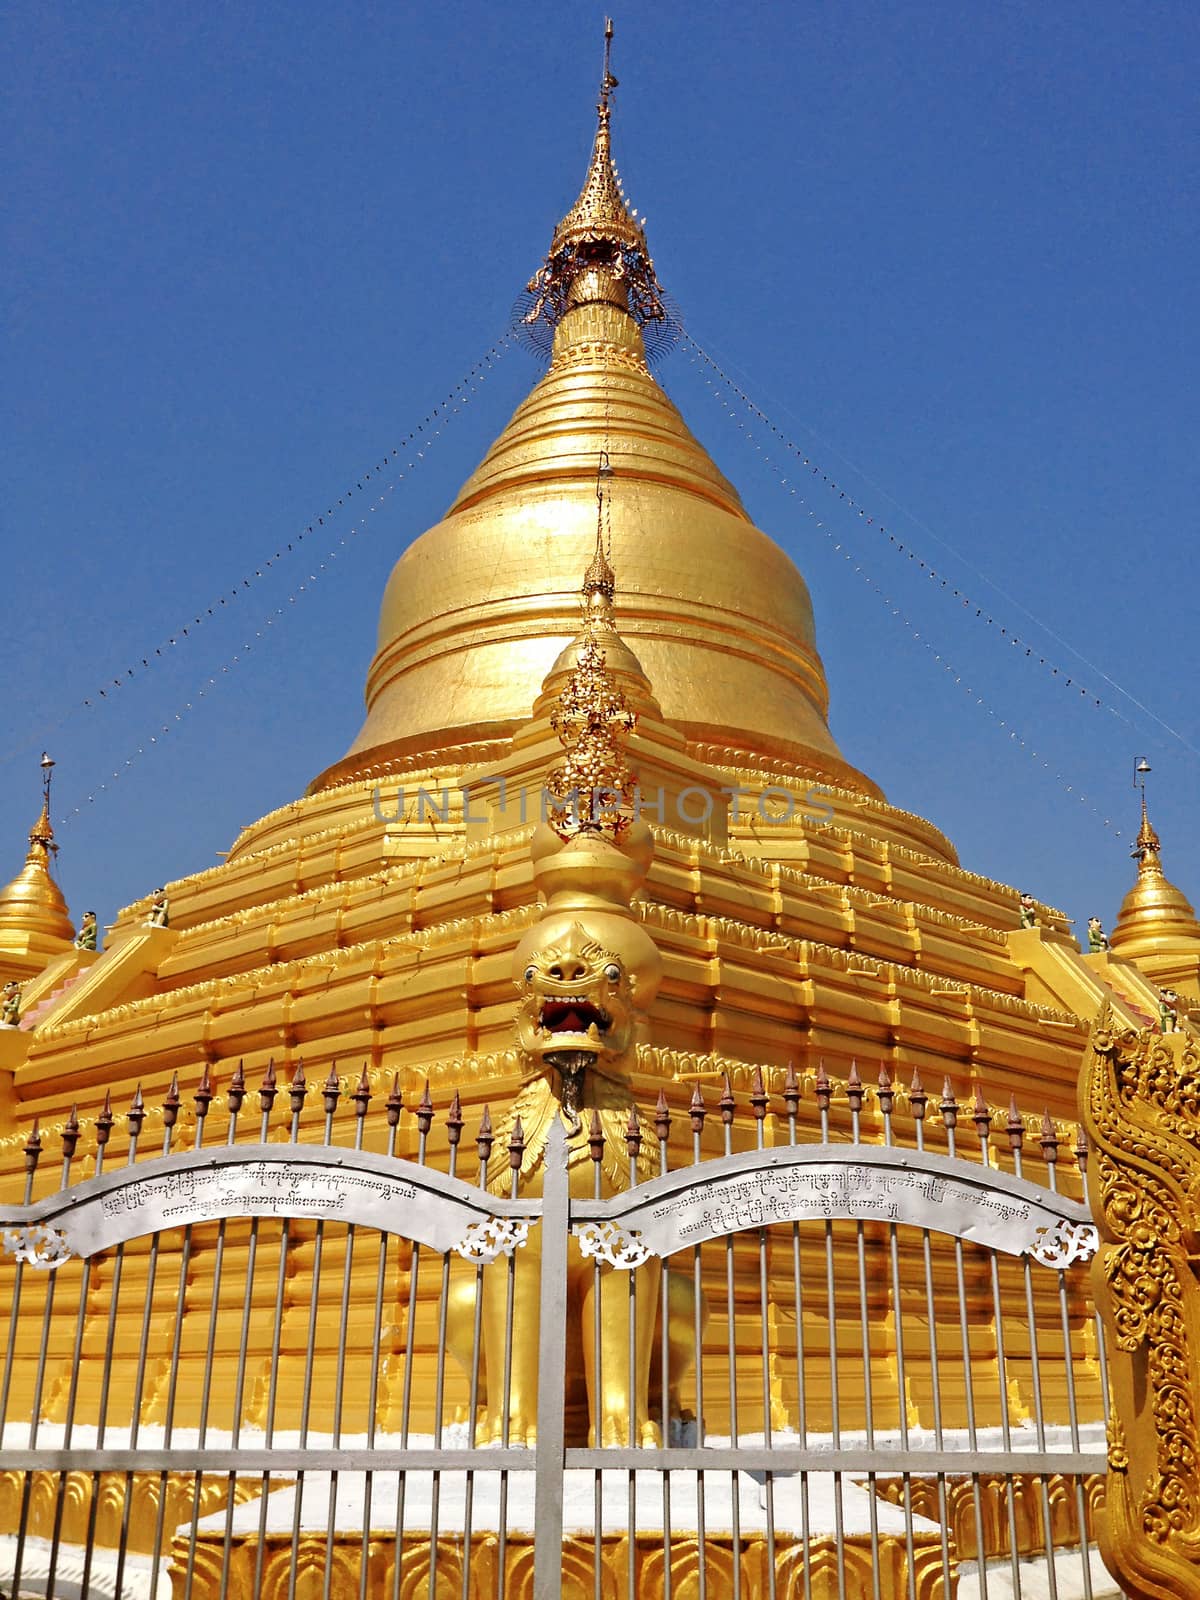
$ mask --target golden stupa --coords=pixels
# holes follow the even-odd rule
[[[45,755],[42,762],[45,775],[42,809],[28,836],[29,846],[23,869],[0,893],[0,982],[21,981],[39,974],[49,961],[72,947],[74,931],[65,899],[50,870],[57,847],[50,816],[50,774],[54,763]]]
[[[1163,987],[1186,992],[1194,998],[1200,985],[1200,922],[1186,896],[1167,879],[1162,865],[1160,840],[1149,819],[1143,795],[1141,821],[1134,851],[1138,863],[1136,881],[1122,902],[1111,940],[1112,950],[1133,963]]]
[[[485,1104],[496,1124],[493,1189],[527,1074],[514,1034],[513,964],[548,897],[649,937],[660,965],[630,1068],[633,1099],[686,1127],[698,1094],[762,1097],[761,1139],[786,1143],[788,1095],[804,1090],[798,1125],[859,1139],[863,1071],[886,1085],[861,1114],[864,1140],[890,1140],[892,1103],[925,1112],[921,1079],[943,1102],[929,1145],[952,1153],[955,1096],[978,1131],[1008,1128],[1009,1148],[1074,1146],[1078,1067],[1097,1012],[1132,1030],[1158,1017],[1160,981],[1198,1005],[1200,932],[1187,901],[1162,878],[1157,839],[1144,821],[1138,877],[1106,952],[1083,956],[1063,914],[1043,904],[1023,927],[1017,890],[966,870],[935,825],[897,808],[836,748],[806,583],[688,429],[647,366],[643,328],[663,312],[646,240],[618,185],[610,153],[611,77],[606,70],[589,173],[531,288],[531,315],[554,329],[550,365],[438,523],[400,556],[384,595],[362,731],[299,798],[244,829],[221,866],[168,883],[169,919],[143,898],[120,912],[96,955],[71,948],[65,908],[48,875],[49,815],[33,832],[28,867],[0,899],[0,955],[24,982],[22,1026],[0,1031],[0,1174],[5,1200],[20,1201],[39,1138],[50,1153],[27,1182],[42,1195],[62,1137],[78,1163],[102,1161],[115,1114],[147,1141],[200,1140],[214,1095],[257,1126],[260,1083],[265,1138],[286,1138],[279,1107],[324,1083],[327,1104],[388,1100],[392,1149],[452,1163],[460,1134],[428,1129],[454,1096],[472,1141]],[[248,1304],[227,1264],[257,1247],[231,1220],[219,1237],[189,1228],[186,1245],[125,1246],[117,1267],[102,1253],[61,1325],[39,1299],[16,1326],[9,1417],[43,1416],[51,1428],[95,1428],[102,1394],[137,1387],[148,1426],[205,1430],[214,1357],[237,1371],[247,1427],[304,1431],[333,1391],[313,1348],[360,1366],[372,1360],[370,1315],[347,1336],[347,1304],[362,1309],[350,1251],[299,1221],[279,1262],[275,1337],[247,1344]],[[93,1537],[160,1561],[181,1595],[295,1593],[296,1541],[222,1540],[220,1524],[254,1485],[174,1470],[93,1490],[36,1482],[31,1532],[81,1548]],[[984,1276],[954,1285],[954,1254],[937,1251],[929,1268],[931,1321],[957,1296],[982,1363],[973,1392],[1040,1426],[1103,1425],[1095,1325],[1084,1282],[1047,1275],[1029,1292],[1047,1332],[1041,1372]],[[595,636],[625,724],[622,760],[636,777],[646,844],[631,865],[592,865],[582,899],[547,854],[524,802],[562,762],[564,711]],[[1075,1501],[1047,1477],[1019,1508],[958,1496],[939,1547],[937,1485],[909,1485],[926,1523],[917,1548],[890,1534],[883,1594],[951,1595],[938,1563],[1016,1558],[1049,1538],[1078,1543]],[[433,1385],[413,1384],[398,1351],[433,1358],[454,1332],[438,1328],[436,1271],[417,1284],[381,1255],[377,1408],[338,1421],[351,1431],[432,1426]],[[797,1404],[827,1428],[828,1381],[797,1400],[796,1321],[772,1299],[770,1354],[734,1349],[744,1429],[794,1425]],[[928,1361],[898,1378],[889,1311],[868,1312],[875,1402],[915,1430],[935,1427]],[[400,1593],[399,1568],[364,1530],[361,1561],[326,1582],[325,1593]],[[863,1534],[839,1578],[843,1593],[871,1594],[873,1559]],[[760,1296],[758,1257],[729,1256],[739,1304]],[[23,1493],[18,1471],[0,1471],[2,1527],[14,1528]],[[828,1318],[815,1315],[807,1348],[836,1357]],[[448,1408],[461,1421],[473,1386],[451,1372]],[[1063,1157],[1055,1181],[1068,1197],[1083,1193],[1074,1164]],[[843,1405],[840,1427],[871,1428],[862,1399]],[[103,1365],[103,1384],[77,1383],[78,1352]],[[853,1262],[854,1227],[838,1224],[838,1260]],[[195,1505],[207,1514],[200,1533],[174,1535]],[[818,1544],[821,1596],[839,1592]],[[713,1398],[709,1425],[729,1427],[728,1406]],[[959,1405],[936,1426],[974,1427]],[[319,1141],[322,1132],[293,1120],[291,1136]],[[696,1592],[685,1564],[674,1592]],[[704,1148],[722,1135],[714,1110]]]

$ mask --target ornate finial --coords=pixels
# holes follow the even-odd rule
[[[394,1073],[391,1089],[385,1104],[385,1109],[387,1124],[390,1128],[394,1128],[398,1125],[403,1107],[403,1102],[399,1087],[398,1073]]]
[[[361,1074],[352,1096],[355,1108],[355,1116],[361,1120],[365,1117],[372,1094],[367,1065],[364,1060]]]
[[[1163,871],[1160,858],[1161,844],[1159,838],[1148,818],[1144,789],[1141,798],[1141,822],[1132,854],[1138,862],[1138,878],[1150,876],[1162,876]]]
[[[554,328],[572,304],[571,289],[585,272],[594,274],[588,299],[606,299],[627,307],[639,324],[665,321],[666,314],[642,224],[627,205],[612,160],[610,134],[612,92],[619,82],[610,70],[612,21],[606,18],[604,64],[597,110],[598,121],[589,168],[580,196],[556,228],[547,259],[526,288],[531,300],[523,321],[530,326],[542,319]]]
[[[608,669],[606,654],[597,641],[598,628],[613,629],[611,610],[616,578],[603,547],[602,491],[597,490],[602,512],[598,520],[596,549],[583,581],[584,626],[577,661],[564,686],[549,722],[566,752],[566,759],[549,773],[545,787],[552,800],[547,819],[560,838],[567,839],[583,832],[606,833],[619,840],[629,829],[636,780],[625,759],[623,747],[639,721]]]
[[[598,529],[595,553],[585,573],[582,589],[585,606],[590,612],[590,603],[596,597],[600,597],[611,607],[615,594],[615,574],[604,550],[602,532]]]
[[[231,1076],[226,1095],[227,1108],[231,1118],[236,1118],[240,1112],[246,1096],[245,1077],[243,1061],[239,1059],[238,1063]]]
[[[57,853],[59,847],[55,841],[50,815],[52,772],[56,762],[44,751],[40,763],[43,776],[43,803],[40,815],[28,834],[30,849],[27,860],[31,862],[36,858],[48,862],[49,856]]]
[[[689,1109],[689,1115],[693,1133],[698,1134],[702,1133],[705,1119],[707,1112],[702,1092],[698,1083],[694,1087]]]
[[[608,499],[606,484],[614,475],[607,450],[603,450],[600,455],[597,471],[596,489],[597,511],[596,542],[592,559],[585,572],[581,591],[585,623],[598,613],[597,619],[612,627],[611,610],[615,596],[616,577],[606,550],[605,528]]]
[[[607,119],[610,114],[609,101],[612,89],[618,86],[618,81],[612,73],[610,67],[611,47],[614,31],[612,18],[606,16],[604,38],[604,63],[601,83],[600,100],[597,109],[601,118]]]

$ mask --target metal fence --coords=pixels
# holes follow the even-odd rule
[[[0,1398],[0,1595],[304,1598],[619,1600],[624,1596],[914,1600],[1117,1595],[1094,1552],[1093,1526],[1102,1509],[1107,1404],[1102,1333],[1081,1270],[1096,1238],[1052,1127],[1043,1125],[1033,1166],[1023,1165],[1026,1125],[1014,1112],[997,1133],[988,1107],[880,1084],[787,1081],[772,1100],[756,1076],[744,1094],[622,1112],[493,1129],[486,1110],[471,1140],[458,1097],[438,1116],[428,1097],[406,1112],[394,1088],[382,1117],[369,1116],[370,1083],[327,1080],[319,1115],[302,1072],[285,1088],[268,1071],[255,1108],[238,1071],[215,1139],[209,1074],[186,1106],[173,1088],[160,1108],[133,1102],[118,1155],[108,1106],[87,1130],[68,1120],[56,1173],[36,1129],[27,1143],[23,1202],[0,1209],[7,1322]]]

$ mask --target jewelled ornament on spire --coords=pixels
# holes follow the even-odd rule
[[[1132,855],[1138,862],[1138,871],[1139,879],[1154,876],[1164,877],[1160,854],[1161,842],[1148,817],[1144,789],[1141,798],[1141,822]]]
[[[605,632],[615,634],[613,607],[616,579],[604,547],[602,513],[597,520],[596,548],[581,587],[583,627],[576,660],[549,720],[567,755],[549,774],[545,786],[551,801],[547,821],[564,841],[581,833],[600,833],[619,841],[628,830],[633,817],[636,778],[625,759],[624,746],[639,720],[607,667],[606,653],[599,641]]]
[[[644,331],[648,324],[665,325],[670,319],[650,255],[642,222],[627,205],[611,152],[611,96],[618,82],[609,67],[613,25],[606,18],[604,64],[597,110],[598,122],[587,176],[579,197],[556,228],[546,260],[527,286],[527,304],[522,308],[521,321],[533,335],[541,323],[552,331],[578,298],[572,292],[581,276],[600,272],[622,287],[627,308]]]

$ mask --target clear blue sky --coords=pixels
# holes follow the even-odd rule
[[[1130,876],[1133,756],[1152,759],[1151,802],[1175,881],[1200,900],[1197,525],[1197,118],[1200,16],[1193,4],[657,5],[616,11],[617,155],[632,201],[645,211],[660,275],[698,341],[731,363],[762,407],[891,527],[997,619],[989,629],[814,481],[809,503],[911,621],[906,631],[731,428],[682,353],[663,363],[661,378],[763,525],[789,549],[810,581],[841,747],[894,799],[946,828],[966,865],[1110,925]],[[164,879],[212,864],[244,823],[297,795],[355,736],[386,573],[408,541],[436,519],[537,373],[517,351],[326,572],[316,565],[358,519],[342,514],[159,659],[152,651],[314,520],[444,395],[496,337],[582,177],[592,125],[603,11],[583,6],[53,3],[9,7],[2,29],[7,173],[3,660],[7,727],[0,776],[0,881],[19,869],[44,743],[58,759],[59,875],[75,913],[93,905],[102,919]],[[1070,691],[1006,641],[1014,628],[1076,679]],[[154,664],[96,710],[79,703],[144,656]],[[998,716],[1041,752],[1061,781],[1016,746]]]

